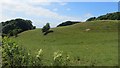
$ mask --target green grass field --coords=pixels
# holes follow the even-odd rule
[[[68,26],[62,27],[52,28],[51,30],[55,31],[52,33],[47,34],[49,35],[44,36],[40,29],[38,29],[26,31],[18,35],[19,36],[15,38],[13,37],[11,38],[19,44],[31,51],[33,55],[41,48],[43,49],[44,57],[45,58],[51,61],[53,58],[53,54],[54,52],[59,50],[64,52],[70,54],[70,55],[73,60],[73,56],[75,60],[75,58],[80,58],[80,63],[77,62],[73,65],[88,66],[92,64],[93,64],[97,66],[114,66],[118,65],[118,21],[114,21],[110,20],[112,21],[94,21],[82,23],[80,23]],[[90,31],[86,31],[86,29],[90,29]],[[49,61],[47,62],[47,65],[49,65]]]
[[[2,64],[2,57],[1,59],[2,53],[2,47],[0,45],[0,68]],[[2,37],[0,35],[0,43],[2,41]]]

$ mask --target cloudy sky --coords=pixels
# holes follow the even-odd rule
[[[117,12],[118,10],[118,0],[109,0],[109,2],[106,0],[100,0],[94,1],[96,0],[91,0],[91,2],[88,2],[88,0],[83,0],[85,1],[79,0],[79,3],[77,0],[75,1],[71,0],[71,1],[64,0],[66,1],[53,0],[55,1],[51,0],[1,0],[0,7],[1,8],[0,13],[0,22],[12,19],[19,18],[28,19],[32,21],[34,25],[38,27],[39,28],[41,27],[48,22],[50,23],[52,27],[54,27],[64,21],[70,20],[73,21],[84,21],[89,18],[94,16],[98,16],[104,14],[112,12]]]

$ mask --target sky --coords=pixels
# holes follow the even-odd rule
[[[9,20],[19,18],[30,20],[32,21],[34,26],[37,26],[35,27],[39,28],[43,27],[46,23],[50,23],[51,27],[55,27],[59,24],[65,21],[84,21],[89,18],[95,16],[95,17],[109,13],[113,12],[117,12],[118,10],[118,0],[108,0],[110,1],[104,0],[100,0],[94,1],[96,0],[92,0],[90,1],[92,2],[88,2],[91,0],[87,0],[82,1],[82,0],[77,1],[77,0],[72,1],[74,0],[69,1],[65,0],[65,1],[63,0],[61,3],[61,0],[53,0],[55,1],[51,0],[1,0],[0,7],[1,8],[0,13],[0,22]]]

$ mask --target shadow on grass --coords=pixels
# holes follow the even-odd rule
[[[43,34],[46,35],[49,33],[53,33],[55,31],[52,30],[50,30],[46,32]]]

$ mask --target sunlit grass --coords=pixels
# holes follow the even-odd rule
[[[79,58],[81,63],[77,63],[74,65],[81,65],[81,66],[94,64],[100,66],[113,66],[118,65],[118,30],[118,21],[93,21],[89,22],[76,24],[70,26],[55,28],[50,29],[54,31],[55,32],[49,34],[45,36],[42,34],[41,29],[37,29],[24,32],[20,34],[19,34],[17,38],[11,38],[19,44],[23,46],[32,52],[32,54],[36,54],[35,52],[39,50],[37,49],[43,49],[44,51],[44,58],[46,58],[50,60],[51,61],[53,53],[54,52],[60,50],[64,51],[64,52],[68,53],[75,58],[72,59],[74,59]],[[90,29],[90,31],[85,31],[85,29]],[[48,60],[48,64],[49,66],[49,62]]]

